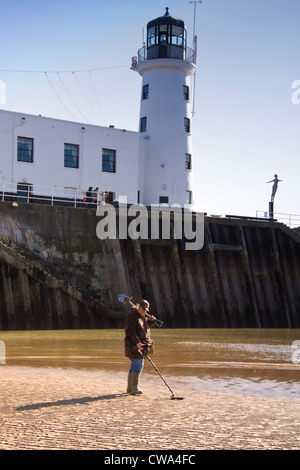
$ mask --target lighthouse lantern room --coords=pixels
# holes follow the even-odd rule
[[[166,58],[184,59],[183,55],[185,50],[186,31],[184,23],[182,20],[173,18],[169,15],[167,7],[165,16],[163,16],[149,22],[147,26],[147,59]]]
[[[196,65],[195,55],[194,51],[186,46],[186,38],[187,34],[184,21],[171,16],[166,7],[166,13],[162,16],[149,22],[147,26],[147,40],[136,56],[132,58],[132,69],[138,72],[142,77],[142,85],[139,129],[140,133],[139,152],[139,179],[138,202],[148,205],[155,204],[177,204],[181,206],[188,205],[192,208],[193,204],[192,179],[192,136],[190,103],[191,105],[190,77],[195,73]]]

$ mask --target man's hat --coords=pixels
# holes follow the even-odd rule
[[[149,307],[150,305],[148,301],[144,299],[142,299],[139,303],[139,304],[145,311],[149,311]]]

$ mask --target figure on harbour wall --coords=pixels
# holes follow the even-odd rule
[[[275,195],[278,187],[278,183],[284,180],[278,180],[278,176],[276,173],[274,176],[274,179],[267,182],[268,183],[274,182],[272,183],[274,183],[272,187],[271,202],[274,202]]]

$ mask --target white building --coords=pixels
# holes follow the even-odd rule
[[[109,193],[109,202],[124,195],[128,195],[128,201],[137,202],[138,164],[138,133],[109,127],[103,127],[31,115],[0,110],[0,191],[6,193],[17,192],[19,197],[25,197],[26,191],[30,197],[30,201],[39,200],[40,196],[54,196],[58,199],[74,197],[80,201],[89,187],[99,187],[100,192],[105,191]]]
[[[0,110],[0,191],[3,199],[13,196],[17,200],[40,202],[47,197],[63,200],[71,197],[78,205],[89,187],[98,187],[101,193],[106,192],[106,201],[110,202],[126,195],[128,203],[157,204],[193,204],[192,185],[191,179],[192,169],[190,93],[189,79],[195,72],[195,57],[193,51],[186,47],[186,29],[183,21],[170,16],[167,8],[165,15],[149,22],[147,26],[147,42],[133,59],[132,69],[137,71],[142,77],[142,85],[139,133],[111,127],[104,127]]]

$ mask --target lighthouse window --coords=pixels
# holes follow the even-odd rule
[[[105,172],[115,173],[116,171],[116,151],[111,149],[102,149],[102,171]]]
[[[148,30],[147,45],[147,47],[150,47],[155,45],[155,26],[154,26]]]
[[[185,168],[189,170],[191,170],[191,154],[187,153],[185,155]]]
[[[188,133],[190,132],[190,119],[188,118],[184,118],[184,131]]]
[[[172,25],[172,32],[171,43],[175,45],[182,46],[183,46],[183,28],[178,26]]]
[[[29,163],[33,163],[33,139],[30,138],[18,137],[17,152],[17,161]]]
[[[142,117],[140,123],[140,132],[146,132],[147,128],[147,117]]]
[[[168,33],[168,26],[166,25],[160,25],[159,28],[159,42],[160,44],[164,44],[168,42],[167,40],[168,36],[167,31]]]
[[[147,84],[143,86],[142,100],[143,99],[148,99],[149,95],[149,84]]]
[[[64,148],[64,167],[71,168],[79,168],[79,147],[78,145],[70,144],[65,143]]]
[[[188,102],[189,98],[189,86],[183,85],[183,96],[184,100],[187,100]]]
[[[186,204],[192,204],[192,191],[187,190],[186,193]]]

